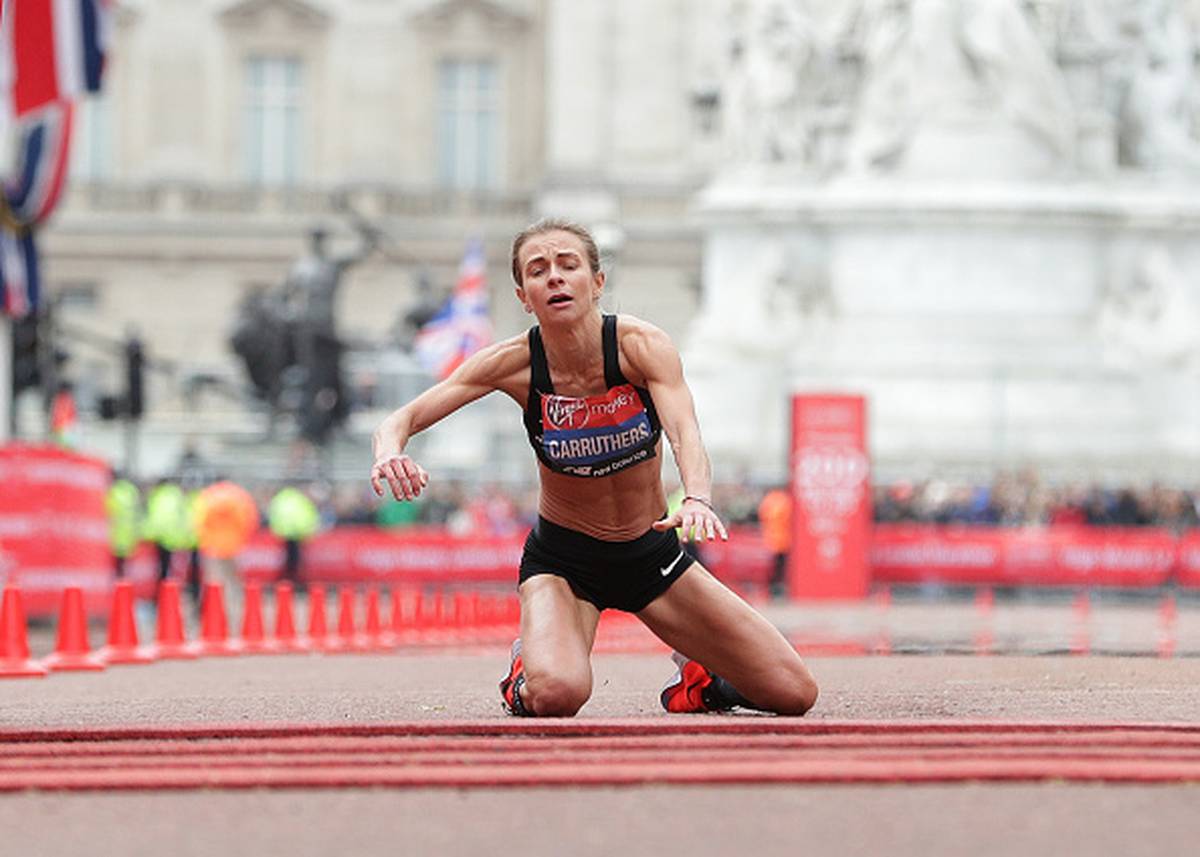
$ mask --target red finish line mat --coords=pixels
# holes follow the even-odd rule
[[[610,786],[656,784],[890,783],[1069,780],[1086,782],[1159,783],[1200,782],[1200,724],[806,721],[783,718],[711,716],[632,720],[559,720],[447,721],[397,724],[119,727],[92,729],[0,730],[0,791],[281,788]]]

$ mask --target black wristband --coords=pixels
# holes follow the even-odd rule
[[[715,512],[715,509],[711,501],[703,497],[696,495],[685,495],[683,498],[683,502],[690,500],[698,502]]]

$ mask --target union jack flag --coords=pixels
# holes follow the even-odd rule
[[[73,111],[72,103],[63,101],[51,104],[18,123],[17,160],[10,180],[5,183],[4,194],[8,207],[8,213],[20,226],[32,226],[44,222],[53,210],[61,194],[67,170]]]
[[[20,121],[17,160],[12,179],[4,183],[0,200],[0,312],[14,318],[22,318],[37,309],[40,291],[39,263],[33,228],[47,219],[61,194],[67,169],[72,113],[71,102],[58,102],[45,107]]]
[[[414,341],[415,354],[422,365],[439,380],[445,379],[470,356],[492,341],[492,329],[488,311],[488,297],[485,278],[486,266],[483,243],[476,238],[469,242],[461,264],[454,292],[434,317],[421,328]]]
[[[40,288],[39,266],[32,230],[26,229],[11,230],[7,228],[0,228],[0,289],[3,313],[13,318],[23,318],[34,310],[38,303]]]
[[[11,79],[12,115],[17,118],[46,104],[69,99],[99,91],[111,29],[112,0],[6,0],[3,6],[3,48],[0,52],[12,60],[5,76]]]

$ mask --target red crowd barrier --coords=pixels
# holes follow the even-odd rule
[[[456,538],[442,529],[420,528],[390,531],[364,526],[348,526],[321,533],[303,544],[303,564],[305,579],[330,583],[376,582],[445,585],[487,583],[514,583],[525,535]],[[284,563],[284,544],[272,534],[261,531],[252,537],[237,559],[238,570],[245,579],[268,582],[277,578]]]
[[[51,615],[57,610],[65,588],[80,588],[87,611],[98,614],[108,608],[113,572],[104,499],[110,480],[109,466],[103,461],[51,446],[20,444],[9,444],[0,448],[0,579],[19,585],[24,595],[25,610],[32,615]]]
[[[1019,585],[1091,585],[1133,587],[1150,587],[1165,584],[1179,566],[1181,540],[1168,531],[1155,529],[1084,528],[1067,526],[1036,529],[1017,529],[899,524],[888,524],[875,527],[871,556],[875,581],[890,583],[938,582],[964,584]]]
[[[968,585],[1088,585],[1153,588],[1173,579],[1183,586],[1200,587],[1200,532],[1178,537],[1165,530],[1064,527],[1017,529],[885,523],[874,528],[870,554],[874,581],[907,584],[931,582]],[[439,529],[413,529],[390,532],[368,527],[344,527],[318,535],[304,545],[305,578],[328,583],[368,582],[443,585],[487,583],[512,584],[525,536],[457,538]],[[703,544],[703,563],[719,577],[734,585],[763,586],[769,577],[773,559],[753,526],[731,527],[729,541]],[[254,537],[237,561],[244,578],[265,583],[277,579],[285,557],[283,544],[267,532]]]
[[[1196,588],[1200,587],[1200,531],[1193,531],[1180,538],[1178,566],[1176,577],[1177,582],[1182,586]]]

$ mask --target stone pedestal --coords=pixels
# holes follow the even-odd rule
[[[706,439],[719,472],[784,472],[788,394],[797,391],[863,393],[869,398],[870,444],[878,469],[911,475],[933,468],[989,469],[1023,462],[1051,469],[1080,468],[1094,474],[1125,472],[1173,477],[1200,469],[1200,197],[1195,188],[1146,183],[912,183],[884,180],[839,181],[820,185],[760,168],[724,176],[701,193],[697,209],[706,227],[704,297],[683,357]],[[1196,319],[1191,338],[1180,319]]]

